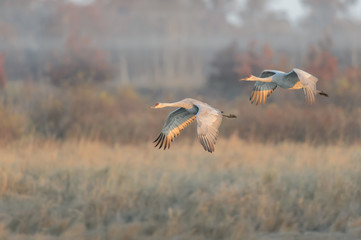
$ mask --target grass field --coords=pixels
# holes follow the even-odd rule
[[[171,149],[166,151],[156,149],[150,144],[109,146],[101,143],[84,141],[76,142],[34,141],[28,139],[0,147],[0,239],[32,239],[36,240],[55,239],[135,239],[194,239],[198,240],[209,239],[298,239],[302,240],[331,239],[361,239],[361,146],[356,144],[351,146],[341,145],[312,146],[308,144],[294,143],[268,144],[250,143],[234,138],[219,141],[214,154],[205,153],[197,142],[184,143],[187,139],[174,143]]]

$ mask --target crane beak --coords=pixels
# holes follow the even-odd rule
[[[158,107],[159,103],[156,103],[155,105],[150,108],[158,108],[157,105]]]
[[[238,81],[249,81],[252,77],[252,75],[250,75],[246,78],[242,78]]]

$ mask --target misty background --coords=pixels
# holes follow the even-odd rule
[[[66,53],[71,42],[105,51],[106,61],[116,68],[111,80],[116,80],[121,84],[129,84],[149,87],[194,85],[198,86],[205,83],[211,70],[209,64],[214,58],[216,53],[232,43],[236,44],[240,52],[253,48],[261,48],[265,46],[273,50],[273,61],[277,63],[277,57],[284,55],[289,59],[289,67],[306,65],[308,60],[306,54],[312,46],[318,48],[321,42],[327,42],[325,47],[337,57],[340,67],[352,66],[359,67],[361,50],[361,11],[360,2],[356,0],[298,1],[232,0],[218,1],[207,0],[189,1],[185,0],[165,1],[160,0],[140,1],[85,1],[3,0],[0,4],[0,26],[1,36],[0,49],[6,60],[4,64],[9,80],[23,80],[27,78],[39,80],[47,76],[47,66],[55,64],[53,59],[55,54]],[[359,14],[352,14],[357,9]]]
[[[289,72],[294,66],[306,70],[319,78],[318,87],[329,93],[330,99],[318,98],[316,106],[305,106],[302,92],[278,90],[269,98],[267,108],[280,121],[293,122],[282,129],[297,140],[313,139],[324,125],[333,126],[329,133],[321,133],[321,139],[348,139],[361,140],[361,98],[359,94],[361,87],[361,0],[296,0],[292,1],[276,0],[175,0],[171,1],[161,0],[122,1],[114,0],[65,0],[61,1],[39,0],[1,0],[0,6],[0,80],[3,115],[8,119],[1,129],[7,140],[29,134],[59,138],[84,135],[100,138],[120,139],[114,135],[128,136],[127,139],[152,138],[155,130],[144,137],[142,127],[158,129],[162,120],[153,117],[146,109],[155,102],[177,100],[187,97],[199,98],[243,116],[245,111],[251,111],[248,118],[252,119],[253,128],[249,120],[241,119],[223,131],[230,136],[237,124],[248,124],[246,128],[236,127],[240,136],[251,138],[252,134],[266,136],[267,132],[255,127],[264,124],[266,129],[278,124],[260,121],[265,117],[261,107],[256,108],[247,101],[253,84],[239,83],[238,79],[251,73],[257,75],[264,69],[277,69]],[[305,112],[296,114],[297,108],[307,109],[312,116],[307,119],[314,129],[304,123]],[[137,117],[145,122],[135,122],[130,119]],[[289,115],[297,115],[299,119],[290,120]],[[299,133],[292,130],[295,126],[300,127]],[[130,128],[128,120],[136,124]],[[279,114],[285,113],[284,118],[279,119]],[[14,129],[14,133],[6,133],[10,129]],[[99,129],[99,125],[109,126]]]
[[[361,0],[63,0],[0,0],[0,240],[124,239],[133,240],[191,239],[204,240],[236,239],[361,240]],[[154,143],[168,115],[174,108],[150,109],[155,103],[178,101],[185,98],[195,98],[229,114],[236,114],[236,119],[223,118],[214,153],[207,153],[198,142],[195,122],[191,124],[177,137],[168,150],[154,148]],[[328,98],[318,95],[314,105],[306,105],[303,91],[277,88],[264,105],[251,104],[249,99],[254,83],[238,81],[249,74],[259,75],[264,68],[291,71],[295,66],[318,77],[317,88],[329,94]]]

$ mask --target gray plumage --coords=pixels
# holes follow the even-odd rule
[[[175,107],[180,107],[169,114],[163,126],[160,134],[154,142],[156,143],[155,147],[163,148],[165,149],[170,147],[170,143],[179,135],[181,131],[196,119],[197,121],[197,132],[199,140],[205,150],[211,153],[214,151],[214,145],[215,145],[218,133],[218,129],[222,121],[222,116],[231,117],[236,117],[233,115],[222,115],[222,112],[212,107],[207,104],[197,100],[188,98],[181,101],[173,103],[158,103],[152,108]]]
[[[291,72],[287,73],[281,71],[271,70],[264,70],[258,78],[252,75],[245,79],[240,79],[246,81],[255,81],[255,84],[251,94],[250,99],[251,103],[256,102],[256,105],[260,103],[265,103],[267,99],[270,95],[278,86],[287,89],[303,89],[305,95],[305,99],[307,103],[311,104],[315,102],[315,95],[318,94],[325,96],[329,96],[322,91],[316,89],[316,84],[318,79],[312,75],[300,69],[294,68]]]

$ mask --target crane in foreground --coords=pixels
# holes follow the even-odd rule
[[[232,114],[228,115],[224,115],[223,112],[218,110],[203,102],[191,98],[187,98],[180,101],[171,103],[157,103],[151,108],[179,107],[169,114],[162,128],[161,132],[155,141],[156,143],[155,147],[159,146],[159,150],[163,147],[165,149],[170,147],[170,143],[179,135],[181,131],[196,119],[197,121],[197,132],[199,140],[205,151],[212,153],[214,151],[214,147],[218,133],[218,129],[221,123],[223,117],[232,118],[236,118],[236,116]]]
[[[255,84],[250,96],[251,104],[256,100],[256,105],[261,104],[265,104],[267,99],[270,95],[278,86],[282,88],[289,89],[303,89],[305,96],[306,103],[311,104],[315,103],[315,95],[318,94],[328,97],[328,94],[322,91],[316,89],[316,84],[318,80],[316,77],[300,69],[295,68],[290,72],[286,73],[281,71],[271,70],[265,70],[261,73],[259,77],[251,75],[247,78],[240,79],[240,81],[255,81]]]

